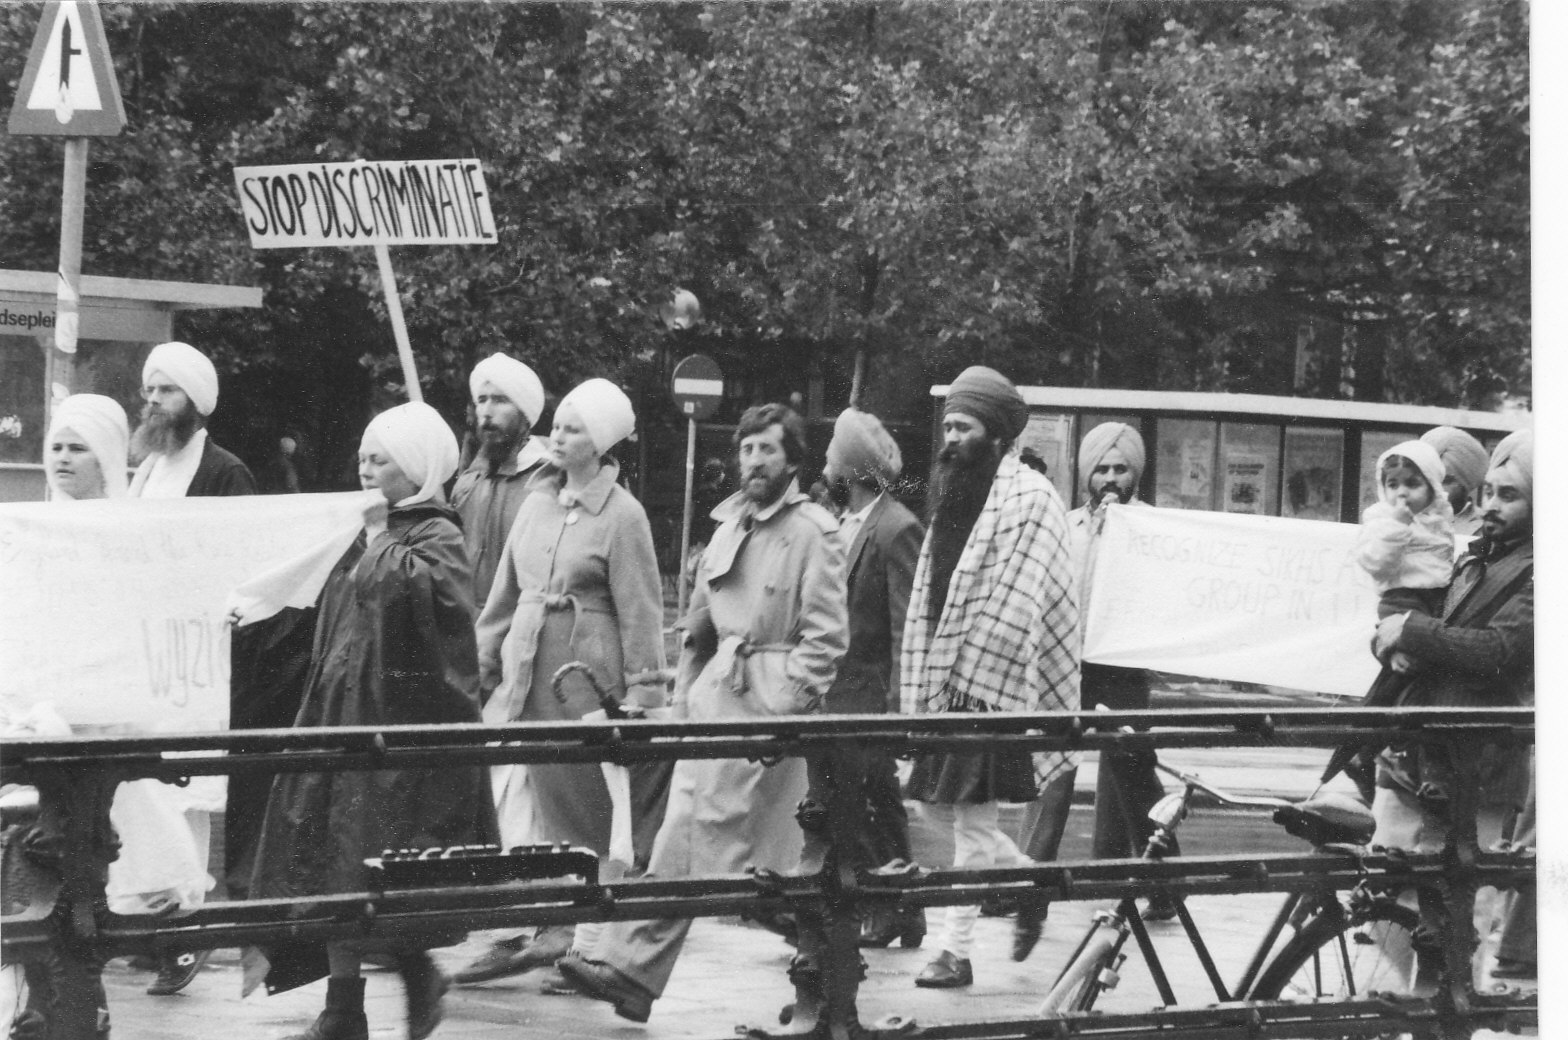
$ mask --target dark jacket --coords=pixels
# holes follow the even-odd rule
[[[1400,704],[1408,706],[1455,706],[1488,707],[1534,704],[1533,541],[1527,541],[1488,562],[1467,555],[1457,563],[1441,619],[1411,613],[1404,626],[1398,647],[1416,659],[1420,668]]]
[[[215,497],[258,494],[257,485],[250,471],[238,457],[217,445],[209,434],[204,443],[201,459],[186,492],[186,497]]]
[[[875,503],[848,550],[846,566],[849,643],[835,680],[826,697],[824,711],[831,713],[897,712],[899,708],[899,684],[896,670],[901,650],[904,624],[916,565],[924,533],[920,523],[909,510],[885,493]]]
[[[295,727],[459,723],[479,722],[478,675],[471,573],[453,511],[427,503],[390,511],[387,531],[367,547],[363,533],[334,567],[322,592],[305,698],[294,721]],[[391,850],[497,842],[493,804],[486,770],[453,764],[437,768],[286,774],[276,780],[267,805],[251,885],[251,898],[291,898],[364,889],[364,859]],[[296,949],[281,957],[275,949],[267,987],[272,993],[311,981],[325,971],[325,958],[304,956]]]

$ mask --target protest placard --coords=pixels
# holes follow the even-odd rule
[[[234,174],[247,229],[254,248],[463,244],[496,243],[497,236],[481,164],[477,159],[445,159],[354,162],[235,167]]]
[[[1377,595],[1351,553],[1358,533],[1355,525],[1239,514],[1112,506],[1108,514],[1088,599],[1084,656],[1087,661],[1351,696],[1363,695],[1379,669],[1369,649],[1376,622]]]

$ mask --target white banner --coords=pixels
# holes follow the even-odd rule
[[[1088,661],[1352,696],[1363,696],[1379,668],[1369,649],[1376,625],[1377,593],[1351,555],[1358,529],[1352,524],[1160,508],[1112,508],[1108,515],[1092,581],[1084,655]]]
[[[9,718],[39,701],[51,701],[70,724],[162,732],[209,730],[227,727],[229,703],[229,629],[224,620],[236,586],[337,541],[345,549],[360,526],[368,492],[157,500],[130,499],[0,505],[0,708]]]
[[[493,244],[498,239],[480,161],[475,159],[453,159],[235,167],[234,173],[242,210],[253,248],[396,245]]]

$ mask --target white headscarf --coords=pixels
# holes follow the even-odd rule
[[[558,411],[570,405],[577,411],[597,451],[602,454],[635,431],[635,414],[629,398],[617,385],[603,378],[592,378],[581,383],[566,395],[557,407]]]
[[[424,403],[409,402],[390,409],[376,416],[367,426],[364,437],[374,436],[386,452],[410,480],[420,485],[419,492],[395,503],[396,507],[442,499],[442,486],[456,471],[459,461],[459,447],[451,428],[434,408]]]
[[[529,427],[538,421],[545,405],[545,393],[541,380],[529,366],[505,354],[495,353],[475,365],[470,377],[471,396],[477,397],[482,383],[489,382],[521,410]]]
[[[102,473],[106,497],[114,498],[126,496],[127,480],[129,428],[125,410],[110,397],[94,394],[74,394],[54,406],[46,443],[52,442],[60,431],[69,429],[82,439],[94,455]],[[52,472],[45,470],[52,492],[63,499],[72,497],[57,488]]]
[[[1447,498],[1443,491],[1443,481],[1447,471],[1435,447],[1421,440],[1409,440],[1395,445],[1381,454],[1378,459],[1374,471],[1377,475],[1380,500],[1386,501],[1386,493],[1382,487],[1382,474],[1386,460],[1394,455],[1406,459],[1414,465],[1432,489],[1434,501],[1428,507],[1447,503]]]
[[[201,415],[210,415],[216,407],[219,394],[218,376],[212,362],[202,353],[186,343],[175,341],[161,344],[153,348],[144,364],[142,377],[145,385],[153,371],[161,372],[184,392]]]

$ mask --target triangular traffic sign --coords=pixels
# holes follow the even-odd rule
[[[9,117],[8,129],[12,135],[113,136],[120,134],[125,122],[124,110],[98,6],[89,0],[55,0],[46,5]]]

